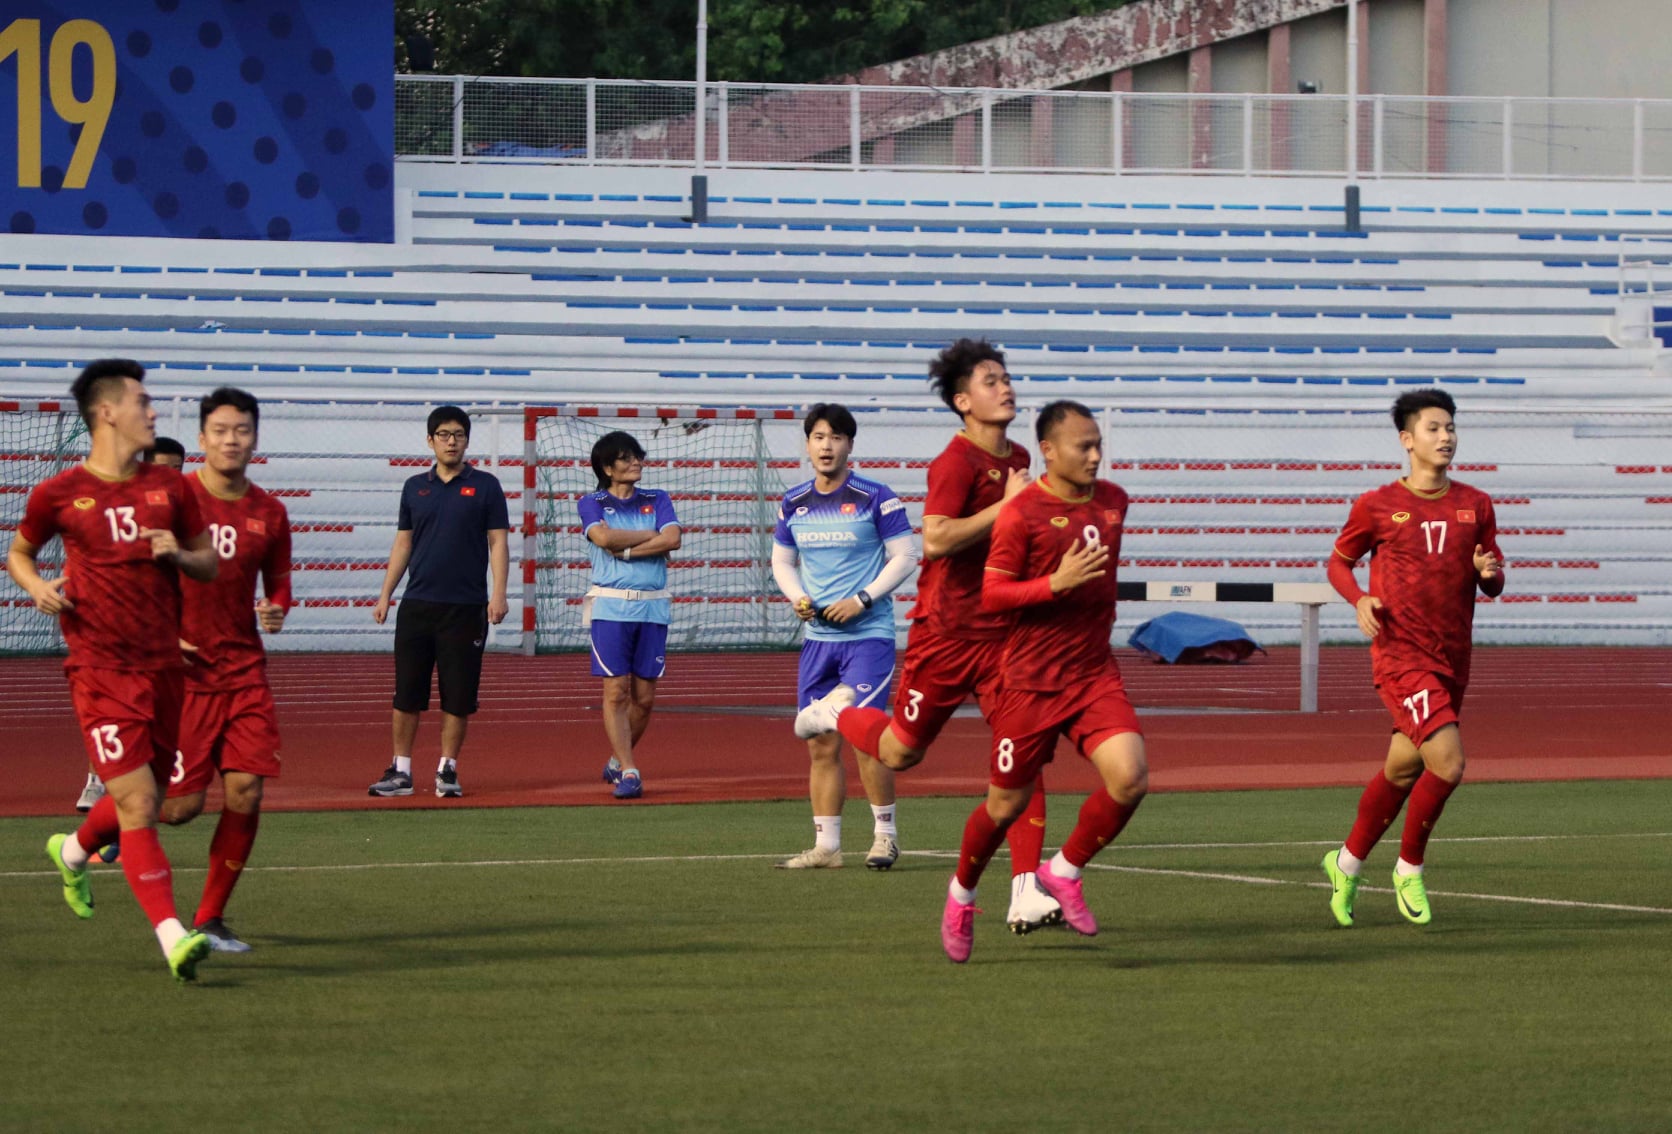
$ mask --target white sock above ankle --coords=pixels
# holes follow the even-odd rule
[[[1051,872],[1059,877],[1070,880],[1078,879],[1082,873],[1082,868],[1074,866],[1067,861],[1060,850],[1054,855],[1049,864]]]
[[[440,759],[437,771],[440,773],[456,770],[456,760],[452,758],[446,758],[444,757]]]
[[[880,835],[885,835],[891,838],[897,838],[898,834],[896,818],[897,803],[883,806],[872,805],[871,809],[873,813],[875,834]]]
[[[82,848],[78,839],[75,835],[71,834],[63,841],[60,851],[60,857],[65,866],[73,870],[80,870],[86,867],[91,857],[88,851]]]
[[[1418,875],[1422,873],[1423,869],[1422,865],[1409,863],[1401,856],[1396,862],[1395,872],[1401,876]]]
[[[814,816],[816,843],[817,847],[828,850],[841,850],[841,815],[833,816]]]
[[[1363,860],[1359,858],[1343,847],[1338,854],[1337,864],[1343,873],[1349,876],[1357,876],[1363,867]]]
[[[403,774],[410,775],[411,771],[411,760],[410,756],[393,756],[392,761],[393,765],[397,772]]]

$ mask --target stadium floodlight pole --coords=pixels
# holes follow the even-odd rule
[[[691,188],[691,214],[688,220],[694,224],[707,223],[707,179],[705,173],[706,145],[706,108],[707,94],[706,71],[707,27],[707,0],[698,0],[695,101],[696,109],[694,148],[694,169]]]
[[[1360,230],[1359,188],[1356,183],[1359,170],[1358,137],[1359,133],[1359,41],[1358,0],[1347,0],[1346,98],[1347,108],[1346,137],[1346,167],[1347,179],[1344,215],[1346,231],[1355,232]]]

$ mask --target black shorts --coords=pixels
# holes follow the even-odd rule
[[[394,648],[396,675],[393,709],[404,712],[420,712],[429,709],[432,670],[438,677],[441,711],[456,716],[470,716],[477,711],[481,669],[488,628],[486,605],[438,603],[405,599],[398,604]]]

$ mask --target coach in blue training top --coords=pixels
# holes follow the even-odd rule
[[[410,478],[403,488],[397,529],[382,589],[374,610],[375,622],[384,624],[396,585],[410,569],[408,584],[398,609],[394,648],[396,672],[392,730],[394,761],[368,793],[380,797],[412,795],[411,755],[420,713],[429,708],[432,671],[438,678],[442,714],[441,757],[434,784],[437,797],[460,798],[456,764],[466,733],[468,717],[477,711],[481,669],[489,622],[499,624],[508,612],[508,509],[499,479],[465,462],[470,434],[470,417],[457,406],[440,406],[428,416],[426,441],[436,460],[430,469]],[[491,597],[484,578],[492,567]]]

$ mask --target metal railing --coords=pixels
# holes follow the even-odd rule
[[[718,168],[825,168],[995,172],[1077,172],[1672,181],[1672,100],[1643,100],[1294,95],[1237,95],[711,83],[705,101],[705,165]],[[406,160],[681,166],[695,164],[697,113],[695,83],[402,75],[396,85],[396,150]]]

